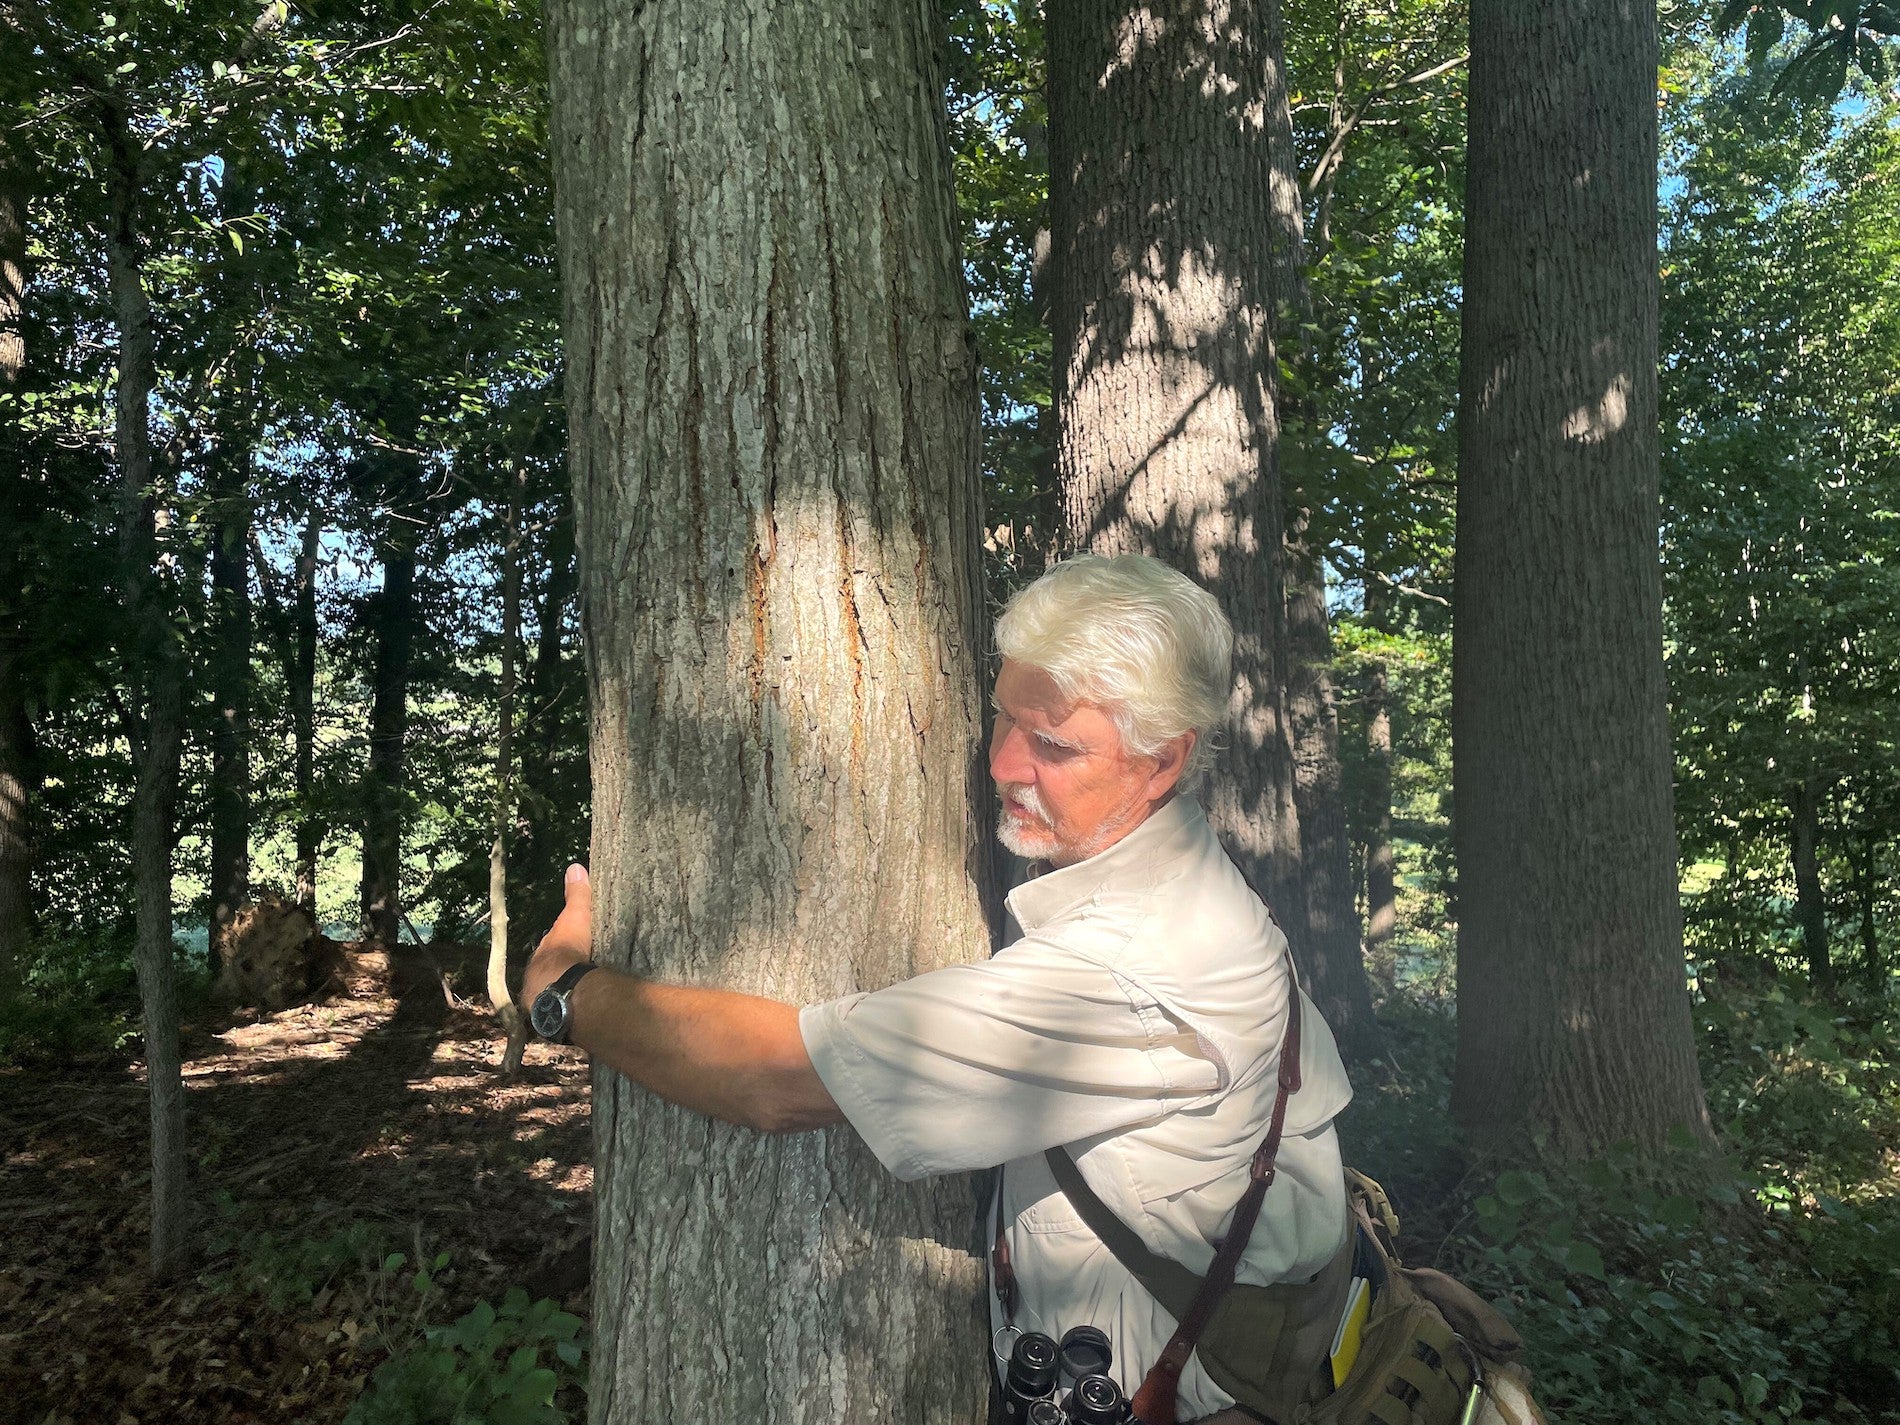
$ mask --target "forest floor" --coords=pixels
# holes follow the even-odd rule
[[[385,987],[270,1015],[207,1016],[186,1026],[184,1079],[201,1251],[193,1274],[162,1288],[146,1280],[149,1165],[148,1101],[140,1065],[122,1058],[0,1067],[0,1420],[42,1425],[339,1421],[396,1339],[414,1339],[423,1311],[438,1322],[517,1283],[584,1316],[592,1178],[586,1059],[576,1050],[531,1043],[521,1075],[506,1084],[494,1072],[503,1043],[489,1016],[448,1002],[434,975],[422,975],[399,996]],[[414,1271],[449,1254],[419,1296]]]

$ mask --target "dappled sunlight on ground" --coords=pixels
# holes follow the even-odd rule
[[[403,997],[374,994],[187,1028],[185,1074],[194,1202],[205,1246],[195,1275],[164,1289],[145,1282],[149,1111],[141,1064],[111,1061],[0,1070],[0,1401],[0,1417],[40,1425],[67,1422],[339,1421],[385,1352],[386,1324],[414,1310],[409,1273],[373,1270],[395,1250],[415,1262],[448,1253],[430,1318],[445,1320],[516,1283],[583,1311],[592,1181],[586,1059],[575,1050],[534,1044],[516,1082],[495,1078],[503,1042],[486,1017],[428,987]]]

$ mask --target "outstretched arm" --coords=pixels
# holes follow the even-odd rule
[[[843,1116],[812,1065],[799,1030],[799,1009],[781,1002],[725,990],[662,984],[603,967],[583,978],[572,995],[572,1041],[626,1077],[676,1104],[733,1123],[772,1133],[812,1130],[843,1121]],[[570,966],[590,958],[591,886],[585,868],[575,864],[567,871],[565,908],[536,951],[524,976],[523,999],[526,1004]]]

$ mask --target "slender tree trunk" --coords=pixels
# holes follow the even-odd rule
[[[322,529],[316,512],[306,517],[295,578],[294,631],[289,680],[294,749],[294,779],[296,799],[295,856],[296,899],[314,918],[316,913],[316,885],[322,830],[315,808],[314,788],[315,728],[315,680],[318,631],[316,580]]]
[[[526,911],[528,934],[535,937],[550,924],[562,897],[560,867],[580,853],[580,846],[561,846],[558,831],[567,821],[554,814],[563,797],[553,778],[559,735],[570,701],[585,695],[579,679],[563,655],[564,627],[576,580],[572,514],[565,508],[550,528],[534,655],[524,680],[521,725],[518,731],[519,767],[514,864],[517,910]]]
[[[363,933],[387,946],[397,943],[404,908],[401,899],[401,867],[409,684],[416,617],[415,589],[416,553],[406,536],[399,535],[385,549],[382,586],[375,599],[368,765],[362,789],[364,811],[361,896]]]
[[[1480,1146],[1510,1146],[1543,1129],[1558,1153],[1592,1154],[1623,1138],[1656,1143],[1676,1124],[1710,1135],[1696,1066],[1682,943],[1662,641],[1658,498],[1655,8],[1619,0],[1476,0],[1472,8],[1453,706],[1460,927],[1455,1112]]]
[[[1387,950],[1397,931],[1395,856],[1392,843],[1393,745],[1388,668],[1383,659],[1373,659],[1365,667],[1363,688],[1367,744],[1367,796],[1364,864],[1366,912],[1366,952],[1377,973],[1392,976]],[[1389,594],[1377,578],[1367,575],[1363,600],[1368,624],[1381,631],[1388,631]]]
[[[519,530],[524,471],[517,465],[507,507],[502,551],[502,613],[494,831],[491,847],[489,884],[490,946],[486,978],[489,998],[508,1037],[500,1069],[503,1077],[512,1077],[519,1069],[525,1048],[528,1025],[508,986],[509,921],[507,895],[507,843],[512,817],[511,786],[516,644],[519,637],[521,590]]]
[[[1860,834],[1858,855],[1851,858],[1854,870],[1862,971],[1866,984],[1878,988],[1885,986],[1885,969],[1880,952],[1876,914],[1877,910],[1878,884],[1876,873],[1879,842],[1876,832],[1869,830]]]
[[[41,787],[26,683],[32,668],[24,628],[24,581],[19,540],[29,514],[24,468],[27,453],[23,435],[11,426],[0,437],[0,519],[8,533],[0,538],[0,1007],[13,998],[21,987],[32,922],[31,877],[33,864],[32,809]],[[17,391],[25,370],[24,315],[27,206],[24,169],[13,134],[0,129],[0,391]]]
[[[1362,1060],[1377,1055],[1381,1046],[1362,950],[1340,764],[1338,710],[1330,676],[1332,650],[1323,576],[1318,559],[1302,541],[1288,542],[1288,615],[1293,662],[1286,696],[1295,746],[1296,800],[1299,812],[1307,923],[1299,957],[1306,987],[1349,1057]]]
[[[1808,966],[1810,984],[1817,992],[1832,989],[1834,978],[1828,935],[1825,899],[1819,869],[1819,814],[1820,792],[1816,778],[1808,777],[1796,785],[1789,799],[1791,818],[1791,858],[1797,893],[1797,916]]]
[[[169,556],[158,540],[159,499],[149,441],[149,398],[155,380],[151,316],[138,247],[139,150],[121,111],[106,106],[112,217],[108,238],[108,270],[118,337],[115,451],[120,470],[120,539],[128,667],[144,704],[143,745],[134,748],[136,777],[132,808],[132,858],[136,914],[135,969],[141,997],[150,1106],[152,1167],[151,1274],[166,1279],[184,1267],[189,1252],[184,1116],[172,930],[173,814],[183,740],[184,670],[182,650],[166,606],[160,571]]]
[[[211,928],[214,943],[221,940],[232,915],[249,896],[250,774],[249,720],[253,622],[249,559],[252,520],[249,490],[250,441],[246,435],[218,453],[223,467],[210,553],[213,624],[209,666],[213,711],[209,797]]]
[[[987,954],[989,858],[979,696],[983,657],[977,407],[931,3],[854,0],[795,6],[739,0],[698,7],[559,0],[549,10],[570,432],[592,720],[596,946],[635,970],[814,1002]],[[677,1110],[597,1069],[594,1422],[971,1422],[982,1416],[985,1348],[976,1194],[967,1180],[895,1184],[848,1130],[766,1139]]]
[[[1322,555],[1313,542],[1310,511],[1317,494],[1285,484],[1282,491],[1286,509],[1285,563],[1289,660],[1285,697],[1294,761],[1294,797],[1298,817],[1305,910],[1304,935],[1293,945],[1307,987],[1348,1057],[1365,1060],[1379,1053],[1381,1041],[1367,978],[1357,908],[1340,752],[1339,719],[1332,671],[1333,649]],[[1303,336],[1313,316],[1313,303],[1304,270],[1304,220],[1285,59],[1283,18],[1279,0],[1262,0],[1267,60],[1266,105],[1278,317],[1291,338],[1281,349],[1302,369],[1311,363]],[[1308,401],[1285,408],[1289,438],[1311,440],[1315,418]],[[1302,388],[1310,388],[1310,375],[1303,370]]]
[[[1284,699],[1288,673],[1280,492],[1275,450],[1271,168],[1264,122],[1268,63],[1263,14],[1252,1],[1177,0],[1147,8],[1053,0],[1048,10],[1052,241],[1051,286],[1058,472],[1068,548],[1153,554],[1195,578],[1218,597],[1236,628],[1235,676],[1227,738],[1207,794],[1209,816],[1296,944],[1306,919],[1291,737]]]
[[[1386,663],[1374,660],[1366,668],[1365,689],[1367,716],[1368,817],[1365,852],[1366,912],[1366,948],[1369,955],[1381,960],[1397,929],[1395,867],[1392,841],[1392,736]]]

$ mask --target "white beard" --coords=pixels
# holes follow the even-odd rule
[[[1143,804],[1140,788],[1135,789],[1125,804],[1106,817],[1083,842],[1073,843],[1062,840],[1051,827],[1046,808],[1032,786],[1018,786],[1007,789],[1027,817],[1016,816],[1007,803],[998,811],[997,838],[1009,852],[1027,861],[1048,861],[1068,866],[1093,856],[1120,839]]]
[[[1012,854],[1028,861],[1052,859],[1063,850],[1061,843],[1049,826],[1046,811],[1034,789],[1026,786],[1015,789],[1012,794],[1029,818],[1019,818],[1007,803],[999,809],[997,831],[998,840]]]

